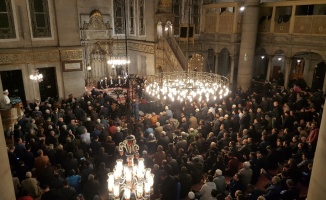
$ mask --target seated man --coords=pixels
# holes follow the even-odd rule
[[[11,107],[11,102],[8,96],[9,94],[8,90],[4,90],[3,93],[3,99],[1,101],[0,105],[2,109],[10,109]]]

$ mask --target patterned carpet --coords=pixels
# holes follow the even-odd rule
[[[108,88],[106,89],[96,89],[97,91],[108,92],[111,97],[116,100],[120,103],[121,103],[125,102],[126,99],[124,95],[122,95],[127,93],[127,88]],[[120,96],[119,94],[119,98],[118,100],[117,96],[114,91],[116,90],[122,90],[122,94]],[[130,97],[132,98],[136,96],[134,92],[130,89],[129,92]],[[89,92],[90,91],[94,88],[91,86],[87,86],[86,85],[85,90]]]

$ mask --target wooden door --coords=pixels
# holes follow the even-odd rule
[[[43,81],[39,83],[39,89],[40,93],[41,101],[45,101],[48,97],[54,97],[54,98],[58,97],[57,81],[56,76],[55,67],[51,67],[47,68],[38,68],[39,72],[39,73],[43,74]]]

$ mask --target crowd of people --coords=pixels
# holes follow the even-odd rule
[[[76,99],[71,95],[65,100],[50,99],[45,102],[36,101],[25,106],[25,115],[18,121],[12,133],[15,143],[8,146],[8,155],[17,199],[22,200],[34,199],[51,200],[75,200],[79,198],[87,200],[100,199],[107,194],[107,173],[113,170],[116,159],[124,158],[117,147],[130,133],[136,137],[139,148],[135,161],[140,157],[144,158],[146,167],[151,168],[154,175],[153,197],[164,200],[195,199],[211,200],[209,199],[288,200],[299,199],[300,191],[298,184],[308,186],[313,164],[313,159],[316,148],[324,102],[324,95],[322,91],[310,91],[306,88],[301,88],[298,84],[288,90],[266,82],[262,90],[235,91],[223,100],[213,102],[199,101],[177,103],[156,101],[149,103],[149,99],[138,95],[132,102],[131,106],[119,104],[104,92],[87,92],[83,97]],[[261,176],[265,176],[271,180],[263,191],[255,187]],[[197,191],[193,185],[203,185]]]

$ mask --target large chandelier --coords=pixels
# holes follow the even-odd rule
[[[33,69],[33,73],[30,75],[30,79],[35,81],[42,82],[43,80],[43,74],[39,73],[39,72],[36,68],[34,71]]]
[[[118,65],[116,66],[122,65],[126,65],[130,64],[130,58],[129,60],[128,56],[123,56],[118,55],[114,56],[110,56],[108,60],[107,61],[108,64],[111,65],[115,66]]]
[[[190,102],[196,99],[200,101],[202,100],[211,101],[221,99],[229,94],[229,80],[225,77],[213,73],[190,71],[177,71],[175,72],[164,72],[156,74],[148,79],[149,82],[146,87],[146,92],[154,98],[167,100],[168,99],[173,102],[176,101],[180,101],[189,100]]]
[[[118,159],[116,162],[116,166],[112,172],[108,174],[108,184],[109,198],[114,200],[127,199],[125,200],[134,199],[150,199],[150,196],[154,181],[154,176],[151,172],[151,168],[145,168],[144,161],[143,157],[138,159],[138,164],[134,164],[134,154],[140,149],[136,142],[135,136],[131,135],[127,136],[125,140],[119,144],[119,149],[120,155],[123,155],[124,150],[127,160],[127,164],[124,165],[122,159]]]

